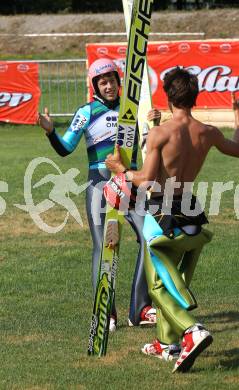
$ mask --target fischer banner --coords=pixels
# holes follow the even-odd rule
[[[41,93],[39,85],[38,74],[38,64],[34,63],[28,63],[0,61],[0,121],[21,124],[35,124],[37,120],[38,107]]]
[[[162,87],[162,81],[166,72],[177,66],[185,68],[197,75],[199,82],[200,93],[197,100],[197,104],[196,108],[202,109],[215,108],[231,108],[231,92],[235,91],[239,91],[239,40],[206,40],[202,41],[152,42],[148,46],[147,56],[152,94],[153,102],[154,106],[163,109],[168,108],[165,94]],[[122,75],[124,70],[125,62],[126,44],[116,43],[118,44],[90,44],[86,45],[89,66],[96,59],[104,57],[109,57],[115,61]]]

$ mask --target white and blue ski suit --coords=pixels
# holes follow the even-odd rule
[[[114,103],[104,101],[97,96],[95,96],[93,101],[81,107],[77,110],[69,127],[62,138],[55,130],[49,135],[50,143],[59,155],[65,156],[73,152],[77,146],[83,134],[85,138],[88,156],[89,166],[88,180],[92,181],[90,186],[86,189],[86,207],[88,220],[93,242],[92,273],[92,281],[94,294],[96,287],[99,263],[99,259],[103,238],[104,221],[105,215],[102,211],[105,207],[105,199],[103,195],[102,189],[104,185],[109,179],[111,174],[105,165],[105,159],[109,153],[113,153],[115,144],[119,106],[119,97]],[[135,231],[139,245],[139,249],[131,291],[129,318],[133,325],[138,325],[140,321],[140,314],[142,309],[146,306],[151,305],[151,300],[148,294],[148,289],[144,269],[144,238],[142,233],[144,220],[144,217],[137,215],[134,210],[130,210],[125,217]],[[138,136],[136,136],[131,168],[136,170],[137,148]],[[116,316],[115,303],[112,310],[112,315]]]

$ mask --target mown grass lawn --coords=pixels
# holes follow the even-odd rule
[[[82,228],[70,217],[64,230],[56,234],[45,233],[35,225],[28,213],[16,208],[13,204],[24,204],[23,183],[25,170],[32,159],[42,156],[52,159],[64,173],[71,167],[79,168],[78,185],[87,181],[87,161],[84,140],[70,157],[62,159],[51,149],[43,131],[36,126],[18,126],[2,125],[0,131],[0,154],[1,158],[0,179],[8,183],[8,193],[0,193],[6,204],[6,210],[0,217],[0,237],[1,241],[0,262],[0,354],[1,358],[0,373],[0,389],[151,389],[237,389],[239,385],[238,366],[238,279],[239,235],[238,222],[234,209],[234,191],[223,193],[219,215],[210,217],[210,229],[215,233],[213,241],[204,250],[191,286],[198,300],[199,307],[194,314],[211,330],[215,342],[201,355],[189,374],[171,374],[172,364],[146,357],[140,353],[141,346],[155,337],[154,329],[128,328],[127,323],[131,280],[137,247],[134,236],[129,227],[125,225],[117,281],[117,303],[119,315],[119,330],[110,336],[107,356],[100,359],[86,356],[92,305],[91,274],[91,241],[84,206],[84,193],[71,198],[76,202],[84,223]],[[238,160],[220,155],[216,150],[212,150],[198,181],[208,181],[210,190],[213,182],[234,182],[234,189],[238,183]],[[42,217],[51,225],[62,223],[66,212],[57,205]],[[51,184],[44,185],[34,192],[35,203],[48,198]],[[56,173],[50,165],[42,164],[34,174],[34,183],[48,173]],[[57,124],[64,129],[68,124],[62,120]],[[231,130],[227,128],[226,133],[231,136]]]

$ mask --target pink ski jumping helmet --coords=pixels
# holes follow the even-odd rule
[[[102,58],[95,61],[90,65],[88,73],[89,79],[92,86],[96,93],[97,91],[97,84],[94,82],[94,78],[101,75],[111,72],[115,72],[118,83],[120,86],[120,80],[116,64],[110,59],[106,58]]]

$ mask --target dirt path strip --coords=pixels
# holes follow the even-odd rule
[[[0,16],[0,34],[12,34],[1,37],[0,44],[1,59],[7,56],[23,56],[38,55],[40,59],[48,53],[55,56],[61,56],[67,50],[72,56],[76,55],[81,56],[85,53],[85,44],[89,42],[99,42],[99,36],[79,36],[60,37],[62,36],[37,37],[19,36],[19,34],[37,34],[88,33],[125,32],[124,24],[123,9],[122,13],[102,14],[92,14],[35,15]],[[187,33],[187,39],[195,39],[194,33],[205,33],[205,39],[209,39],[238,38],[239,13],[237,9],[222,9],[218,10],[207,10],[180,12],[173,12],[167,11],[154,13],[152,19],[152,33],[162,34],[163,33],[167,35],[166,40],[175,40],[175,33]],[[116,40],[115,36],[106,36],[101,34],[100,42],[111,42]],[[125,40],[125,35],[117,37],[117,41]],[[180,36],[176,39],[185,39]],[[156,38],[151,35],[151,40]]]

